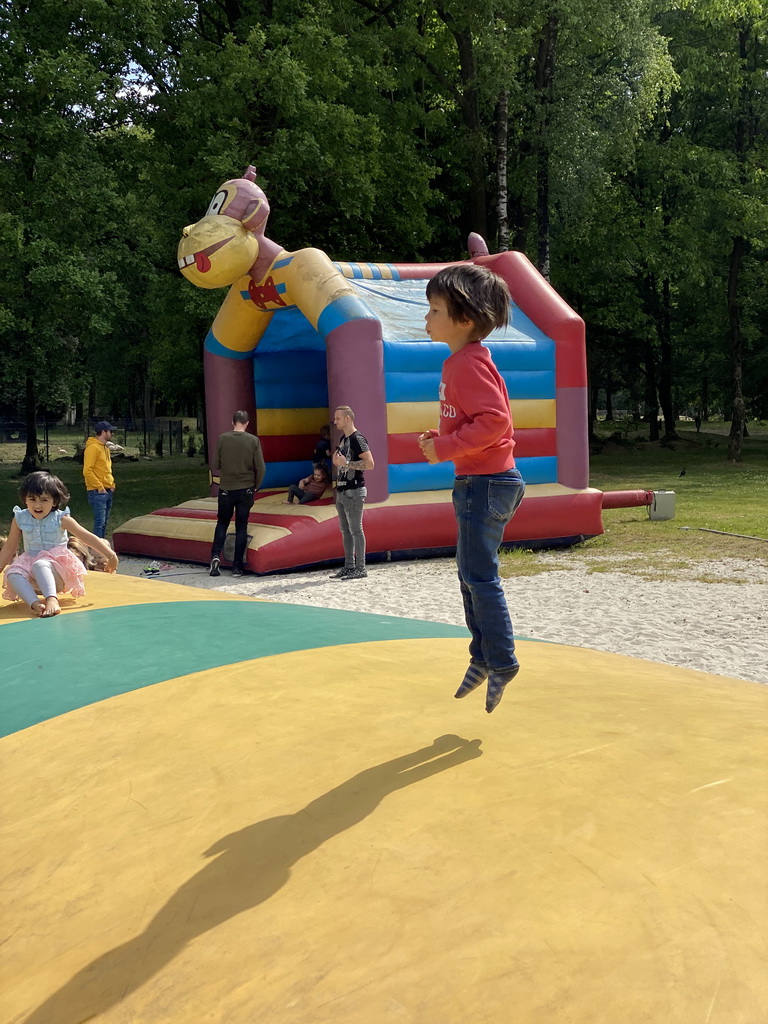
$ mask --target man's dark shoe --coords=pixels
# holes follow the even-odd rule
[[[209,576],[214,577],[220,577],[220,561],[219,557],[213,557],[211,560],[209,570]]]
[[[368,574],[366,568],[356,568],[349,571],[349,574],[344,578],[347,580],[357,580],[367,578]]]
[[[243,567],[238,565],[234,565],[232,571],[232,576],[236,578],[245,577],[245,571]]]
[[[333,580],[344,580],[349,578],[350,574],[355,571],[351,568],[344,567],[333,574],[331,574],[329,578]]]

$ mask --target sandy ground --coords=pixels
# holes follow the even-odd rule
[[[624,571],[593,571],[557,552],[549,555],[551,569],[539,575],[503,581],[516,635],[624,654],[659,662],[768,684],[768,565],[729,558],[707,565],[707,574],[724,581],[738,579],[743,582],[702,583],[686,577],[694,573],[677,572],[675,580],[650,581]],[[185,585],[209,588],[275,601],[409,617],[463,625],[463,609],[453,560],[441,559],[372,564],[366,581],[333,582],[328,568],[268,577],[247,576],[234,581],[226,568],[219,578],[210,578],[204,566],[123,557],[119,572],[139,576],[152,563],[161,569],[151,577]]]

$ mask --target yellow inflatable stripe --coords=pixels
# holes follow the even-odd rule
[[[281,490],[278,494],[266,497],[259,497],[252,509],[252,513],[282,514],[292,517],[301,516],[314,519],[319,522],[336,517],[336,510],[334,505],[323,506],[319,505],[287,506],[283,504],[283,497],[285,492]],[[374,504],[366,504],[366,507],[400,507],[410,505],[436,504],[451,501],[451,489],[428,491],[400,492],[390,495],[386,501]],[[526,497],[548,497],[572,495],[589,492],[594,494],[594,488],[574,489],[558,483],[527,485]],[[174,507],[181,509],[216,511],[217,506],[217,498],[204,498],[191,500]],[[143,533],[144,529],[134,529],[133,524],[139,520],[132,520],[120,527],[121,531]],[[172,517],[154,517],[150,516],[141,518],[142,523],[148,520],[158,522],[162,519],[173,521]]]
[[[387,403],[387,430],[389,434],[400,433],[420,432],[430,429],[436,429],[439,421],[439,401],[429,402]]]
[[[400,492],[391,495],[385,502],[370,504],[366,503],[366,508],[420,506],[444,503],[450,503],[452,499],[452,490],[436,490],[432,491]],[[535,485],[527,485],[524,499],[561,497],[585,493],[597,493],[593,488],[575,489],[556,483]]]
[[[521,429],[526,428],[556,428],[556,399],[547,400],[514,400],[509,402],[514,426]]]
[[[148,516],[134,518],[119,528],[124,533],[197,541],[211,544],[216,524],[215,520],[195,520],[164,516]],[[256,549],[282,537],[289,535],[291,531],[287,528],[250,523],[248,529],[251,539],[248,545],[249,549]]]
[[[351,264],[347,262],[338,262],[339,272],[347,279],[361,279],[370,280],[392,280],[392,270],[390,266],[386,264],[356,263],[355,266],[359,272],[357,273]],[[378,271],[378,275],[374,273],[374,269]]]
[[[329,408],[283,409],[258,409],[256,415],[256,431],[258,435],[267,436],[276,436],[306,434],[319,434],[320,428],[329,423]]]
[[[285,505],[284,500],[287,491],[281,488],[275,495],[257,496],[257,501],[251,510],[252,514],[266,514],[290,517],[294,519],[298,516],[320,522],[330,519],[335,519],[337,515],[335,505],[319,505],[309,504],[301,506],[297,504]],[[217,498],[205,498],[203,499],[194,499],[176,506],[176,509],[217,511]],[[325,494],[326,498],[333,496],[333,491],[329,489]]]
[[[429,429],[436,429],[439,421],[439,402],[412,402],[408,403],[387,403],[387,428],[389,433],[402,433],[419,432]],[[510,400],[510,408],[515,428],[554,428],[556,424],[556,403],[554,399],[547,400]]]

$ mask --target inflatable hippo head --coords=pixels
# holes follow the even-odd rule
[[[232,179],[221,185],[212,199],[205,216],[196,223],[184,228],[177,252],[178,266],[185,278],[197,286],[210,289],[231,285],[252,267],[259,255],[259,238],[263,236],[270,209],[265,194],[255,181],[256,176],[255,167],[249,166],[242,178]]]

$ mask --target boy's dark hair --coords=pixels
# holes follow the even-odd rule
[[[249,414],[244,410],[238,410],[233,413],[232,420],[233,424],[245,424],[249,423],[250,419]]]
[[[70,494],[62,481],[57,477],[45,471],[38,471],[29,475],[23,482],[19,491],[20,496],[23,500],[30,496],[50,495],[54,501],[54,508],[59,509],[62,505],[66,505],[70,498]]]
[[[316,470],[321,470],[326,481],[328,480],[330,475],[327,465],[323,462],[314,462],[313,465],[313,472]]]
[[[484,267],[466,263],[453,265],[442,269],[429,280],[426,287],[427,298],[440,297],[445,300],[449,315],[454,322],[469,321],[477,328],[479,341],[495,329],[504,326],[508,323],[511,298],[507,284],[500,276]]]
[[[330,439],[331,433],[330,425],[326,424],[320,428],[320,434],[321,438],[326,439]]]

